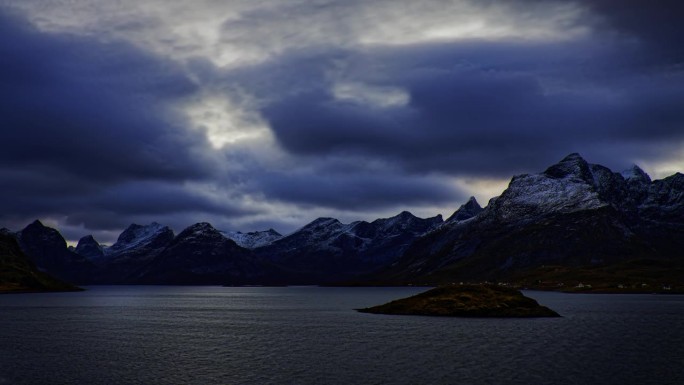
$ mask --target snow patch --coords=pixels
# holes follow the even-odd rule
[[[111,246],[103,249],[105,256],[116,254],[139,247],[143,246],[151,242],[159,234],[166,231],[167,227],[153,221],[150,225],[142,226],[134,224],[130,226],[120,235],[118,241]]]
[[[282,237],[282,235],[272,229],[264,231],[256,231],[247,233],[243,233],[239,231],[220,231],[223,236],[232,240],[240,246],[246,248],[251,249],[268,245]]]

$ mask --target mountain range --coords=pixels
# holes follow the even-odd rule
[[[22,230],[11,234],[37,267],[61,279],[81,284],[330,284],[338,282],[385,284],[435,284],[463,280],[506,280],[521,272],[551,266],[578,268],[611,266],[634,260],[674,261],[676,266],[681,266],[684,243],[684,175],[678,173],[660,180],[653,180],[637,166],[619,173],[597,164],[590,164],[578,154],[571,154],[542,172],[514,176],[505,191],[483,208],[471,197],[445,221],[441,216],[423,219],[405,211],[393,217],[345,224],[333,218],[319,218],[285,237],[274,230],[247,233],[217,230],[209,223],[197,223],[176,234],[168,227],[155,223],[144,226],[133,224],[123,231],[116,242],[109,247],[102,246],[91,236],[83,237],[75,248],[69,249],[59,232],[35,221]],[[667,279],[684,279],[677,267]]]
[[[516,271],[549,265],[557,265],[574,267],[608,265],[634,259],[675,259],[681,261],[684,244],[684,175],[678,173],[664,179],[653,181],[637,166],[621,173],[616,173],[605,167],[587,162],[577,154],[572,154],[540,173],[514,176],[507,189],[499,196],[492,199],[485,209],[472,218],[450,222],[415,241],[399,262],[377,278],[383,281],[408,281],[439,282],[476,277],[486,279],[504,279]]]

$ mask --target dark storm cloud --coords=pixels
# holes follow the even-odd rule
[[[133,222],[148,223],[154,220],[180,228],[204,219],[226,228],[247,231],[258,228],[231,228],[231,223],[252,223],[281,230],[278,215],[303,218],[302,210],[347,214],[451,205],[455,209],[467,195],[451,177],[503,179],[515,173],[539,171],[571,152],[579,151],[589,160],[617,168],[639,159],[655,162],[675,158],[684,144],[684,99],[682,6],[671,0],[661,2],[586,0],[567,2],[585,7],[581,17],[553,25],[549,35],[534,33],[535,22],[564,7],[528,7],[542,0],[512,0],[504,8],[515,22],[503,24],[502,33],[483,34],[487,40],[444,39],[427,42],[428,33],[415,39],[393,39],[386,31],[411,32],[408,3],[346,2],[328,2],[324,5],[269,3],[223,22],[217,31],[201,23],[181,26],[198,34],[198,41],[181,39],[154,10],[165,3],[144,3],[151,13],[138,20],[120,20],[113,25],[125,33],[108,35],[107,26],[85,35],[39,31],[16,14],[0,14],[0,180],[0,226],[25,225],[35,217],[60,219],[71,239],[82,236],[83,226],[107,237]],[[264,140],[230,142],[222,151],[211,147],[200,131],[184,116],[187,101],[217,103],[205,107],[209,115],[226,106],[214,97],[221,94],[247,118],[225,124],[238,133],[241,123],[258,126],[262,117],[270,126],[283,155]],[[482,2],[473,7],[447,7],[449,2],[425,5],[468,10],[467,20],[505,2]],[[383,26],[383,14],[394,9],[393,22],[366,35],[366,27]],[[427,12],[416,26],[430,26],[435,14]],[[254,56],[261,64],[219,67],[218,62],[253,63]],[[586,35],[577,34],[574,27],[586,27]],[[158,57],[142,47],[170,55]],[[218,43],[209,38],[215,31],[220,35]],[[278,212],[270,217],[258,208]],[[226,46],[237,51],[224,56]],[[508,28],[515,38],[504,38]],[[198,55],[189,59],[180,51]],[[226,162],[213,163],[223,155]]]
[[[637,38],[643,43],[649,45],[649,56],[644,56],[643,59],[658,62],[681,62],[684,58],[684,51],[681,44],[684,39],[684,29],[681,25],[684,14],[684,3],[678,0],[666,0],[652,1],[630,0],[615,1],[611,0],[579,0],[579,3],[584,5],[601,18],[604,24],[598,26],[613,30],[623,37],[632,38]]]
[[[157,182],[138,182],[116,186],[81,203],[82,209],[67,215],[66,223],[75,225],[81,224],[89,228],[106,228],[115,229],[127,225],[132,217],[141,217],[158,218],[170,213],[176,214],[191,213],[195,214],[205,212],[211,213],[218,216],[237,216],[256,213],[258,211],[240,207],[232,206],[223,202],[215,201],[199,193],[190,191],[182,186],[167,184],[163,185]],[[182,226],[191,224],[186,221]]]
[[[204,180],[213,172],[210,164],[199,155],[208,145],[203,135],[192,134],[183,118],[173,112],[173,105],[192,95],[197,88],[174,63],[158,59],[124,42],[101,42],[96,39],[40,32],[16,15],[5,14],[0,10],[0,141],[0,178],[4,181],[0,193],[0,217],[6,224],[22,227],[34,218],[68,218],[68,224],[79,222],[95,229],[110,229],[114,226],[126,226],[131,215],[161,214],[171,212],[210,211],[230,215],[244,211],[225,204],[218,204],[183,187],[183,182]]]
[[[462,200],[466,200],[466,196],[447,181],[436,178],[423,178],[418,181],[414,178],[407,178],[395,175],[356,173],[344,175],[333,175],[317,172],[284,175],[280,173],[274,174],[267,173],[260,177],[259,189],[271,200],[276,201],[295,202],[305,206],[333,208],[343,210],[379,210],[401,206],[436,205],[447,203],[455,204]]]
[[[589,149],[587,156],[599,155],[602,151],[633,141],[642,141],[644,152],[622,154],[615,164],[625,164],[646,154],[649,145],[684,140],[684,111],[680,104],[684,100],[683,73],[664,68],[645,69],[638,55],[649,55],[649,45],[600,37],[570,42],[537,43],[503,42],[463,42],[423,46],[401,47],[371,52],[337,52],[319,58],[315,63],[330,63],[342,56],[348,64],[344,76],[371,86],[385,87],[392,86],[405,90],[411,99],[407,105],[380,108],[357,102],[337,99],[331,90],[335,83],[313,64],[310,56],[291,57],[289,62],[279,62],[274,83],[281,89],[298,90],[268,104],[262,111],[282,146],[293,153],[311,157],[329,153],[357,152],[393,160],[416,172],[435,171],[457,174],[505,176],[515,172],[537,168],[567,153]]]
[[[46,169],[65,170],[92,180],[111,181],[133,178],[185,179],[202,177],[201,161],[191,155],[190,149],[203,144],[177,124],[165,104],[191,94],[196,88],[173,64],[156,59],[125,43],[100,43],[94,40],[67,35],[54,35],[37,32],[28,24],[0,12],[0,82],[2,86],[0,93],[0,142],[7,144],[0,154],[0,162],[7,166],[40,166]]]
[[[94,206],[108,209],[120,214],[161,214],[169,212],[179,213],[184,212],[203,211],[226,215],[234,215],[250,213],[250,210],[229,206],[224,203],[220,204],[198,193],[193,193],[183,186],[171,185],[164,185],[154,182],[140,182],[116,186],[97,197],[97,201]]]

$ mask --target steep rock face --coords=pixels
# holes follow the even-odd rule
[[[417,237],[439,226],[443,221],[441,216],[425,219],[418,218],[408,212],[403,212],[394,217],[381,219],[370,222],[360,221],[344,224],[333,218],[319,218],[290,235],[282,238],[267,246],[254,250],[260,257],[277,265],[297,276],[301,283],[317,283],[347,279],[357,274],[370,271],[395,261]]]
[[[467,202],[459,207],[459,209],[452,214],[445,222],[455,222],[467,220],[472,218],[476,216],[482,212],[483,208],[479,204],[475,198],[471,196]]]
[[[250,249],[266,246],[279,239],[283,236],[273,229],[270,229],[265,231],[257,231],[245,233],[237,231],[229,231],[221,232],[224,236],[232,240],[242,247]]]
[[[120,258],[131,254],[140,255],[144,254],[148,255],[154,250],[160,250],[166,247],[174,238],[174,234],[171,229],[158,223],[154,222],[149,225],[144,226],[136,224],[132,224],[120,234],[116,242],[110,247],[104,250],[104,254],[109,258]]]
[[[21,250],[15,238],[7,231],[0,231],[0,293],[17,292],[69,291],[78,290],[75,286],[56,279],[46,273],[39,271],[36,267]]]
[[[368,240],[365,245],[365,248],[358,249],[360,259],[365,263],[370,264],[375,267],[391,263],[397,260],[410,244],[418,237],[434,229],[443,223],[442,215],[424,219],[418,218],[409,212],[405,211],[394,217],[383,219],[378,219],[368,224],[365,222],[358,222],[351,231],[357,236]]]
[[[357,268],[358,261],[352,261],[349,251],[363,246],[365,240],[349,232],[358,222],[350,224],[344,224],[333,218],[318,218],[297,231],[274,242],[269,245],[254,250],[256,254],[261,259],[282,267],[285,271],[289,272],[290,278],[295,283],[317,283],[336,271],[345,271]]]
[[[85,257],[91,260],[98,260],[104,257],[104,252],[102,246],[96,241],[92,235],[88,235],[81,238],[78,243],[75,249],[73,250],[75,253]]]
[[[654,181],[649,185],[647,196],[639,206],[638,210],[641,220],[637,225],[639,233],[644,234],[663,257],[681,258],[684,247],[684,175],[677,173],[664,179]]]
[[[515,176],[501,196],[492,199],[487,207],[470,221],[450,222],[416,240],[399,262],[385,272],[381,279],[409,281],[413,280],[442,281],[447,279],[488,278],[503,278],[511,271],[549,264],[576,266],[613,263],[632,258],[677,258],[684,243],[684,178],[679,174],[654,182],[636,166],[622,173],[615,173],[603,166],[590,164],[577,154],[571,154],[542,173]]]
[[[641,211],[650,219],[664,221],[670,223],[680,223],[684,222],[684,174],[677,173],[661,180],[657,180],[651,183],[648,189],[648,193],[640,207]]]
[[[117,284],[129,282],[132,278],[133,274],[149,263],[167,247],[174,240],[174,232],[166,226],[154,222],[148,225],[132,224],[122,232],[115,243],[111,247],[103,248],[102,256],[92,259],[97,266],[94,278],[99,283]]]
[[[225,237],[208,223],[198,223],[183,230],[152,262],[137,273],[134,282],[143,283],[166,284],[232,284],[255,283],[266,276],[267,272],[252,255],[250,251],[237,245],[234,241]]]
[[[492,201],[487,209],[487,215],[494,217],[500,222],[532,220],[545,215],[596,209],[607,206],[606,202],[602,201],[593,183],[593,176],[587,162],[577,154],[571,154],[557,164],[550,167],[544,172],[540,174],[521,175],[513,177],[507,189],[497,198]]]
[[[94,266],[86,258],[71,251],[67,247],[66,242],[59,232],[52,228],[44,226],[40,221],[36,220],[16,234],[20,246],[22,250],[40,270],[44,271],[62,280],[79,284],[86,284],[91,282],[91,276]]]

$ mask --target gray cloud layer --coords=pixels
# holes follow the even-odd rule
[[[148,13],[94,13],[84,14],[103,18],[100,30],[77,12],[36,17],[41,8],[16,9],[0,5],[0,141],[4,145],[0,157],[0,225],[17,228],[36,218],[53,220],[72,240],[91,231],[108,241],[131,221],[164,221],[178,229],[202,219],[245,232],[266,226],[289,231],[318,215],[365,219],[409,209],[430,215],[449,214],[469,195],[479,193],[458,183],[463,180],[503,180],[515,173],[536,171],[576,150],[593,161],[617,168],[641,161],[656,171],[683,167],[684,99],[682,6],[670,0],[653,5],[641,2],[520,0],[513,2],[434,1],[417,8],[406,2],[329,2],[314,7],[304,3],[235,3],[232,7],[198,3],[186,20],[208,20],[195,25],[195,41],[171,31],[165,21],[182,23],[155,1],[139,3]],[[470,26],[469,20],[479,20],[485,28]],[[222,136],[218,146],[209,134]]]

